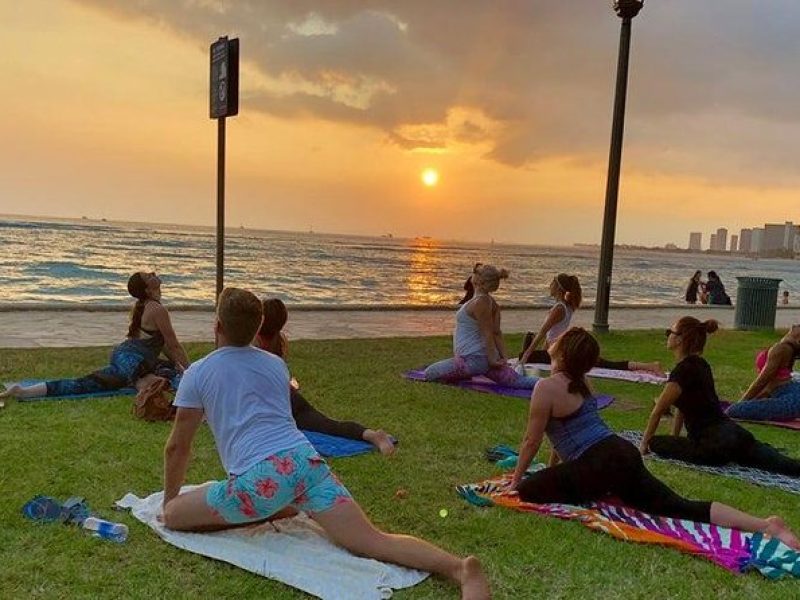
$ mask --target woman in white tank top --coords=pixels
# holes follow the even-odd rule
[[[475,291],[474,297],[461,306],[456,315],[456,326],[453,338],[453,357],[433,364],[425,370],[425,379],[433,381],[455,381],[470,378],[475,375],[484,375],[504,386],[527,389],[532,389],[538,379],[518,374],[508,363],[500,325],[500,308],[490,294],[498,289],[500,280],[508,277],[508,271],[489,265],[476,265],[472,278]]]
[[[550,364],[550,357],[547,350],[556,340],[559,336],[569,329],[574,312],[579,308],[582,298],[582,290],[577,276],[561,273],[552,279],[549,290],[556,303],[548,314],[538,333],[534,334],[528,333],[523,344],[523,352],[519,355],[520,363],[537,363]],[[600,357],[597,362],[596,366],[601,368],[617,370],[639,370],[652,372],[663,377],[663,370],[658,362],[610,361]],[[543,349],[539,350],[542,342],[546,342]]]

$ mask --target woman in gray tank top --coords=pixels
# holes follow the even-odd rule
[[[515,388],[532,389],[538,379],[518,374],[507,363],[506,352],[500,327],[500,308],[490,294],[498,289],[500,280],[508,277],[508,271],[489,265],[476,265],[472,278],[475,291],[474,297],[460,307],[456,315],[456,326],[453,337],[454,357],[433,364],[424,371],[426,379],[432,381],[455,381],[470,378],[475,375],[485,375],[499,384]]]

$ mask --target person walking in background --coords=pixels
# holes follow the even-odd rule
[[[698,269],[691,278],[685,292],[685,301],[689,304],[696,304],[698,300],[698,293],[704,284],[701,280],[702,272]]]
[[[786,305],[790,304],[789,303],[789,292],[788,290],[784,290],[782,294],[782,297],[781,304]]]
[[[709,305],[731,305],[731,300],[726,292],[723,284],[714,270],[707,272],[707,281],[705,285],[705,291],[707,295]]]

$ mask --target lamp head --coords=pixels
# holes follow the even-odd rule
[[[636,16],[642,8],[645,0],[615,0],[613,3],[613,8],[619,17],[625,19],[630,19]]]

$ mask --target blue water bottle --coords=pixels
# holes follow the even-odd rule
[[[83,523],[83,527],[93,532],[96,536],[116,542],[121,543],[126,541],[128,533],[128,529],[127,525],[120,523],[116,523],[93,517],[87,517]]]

